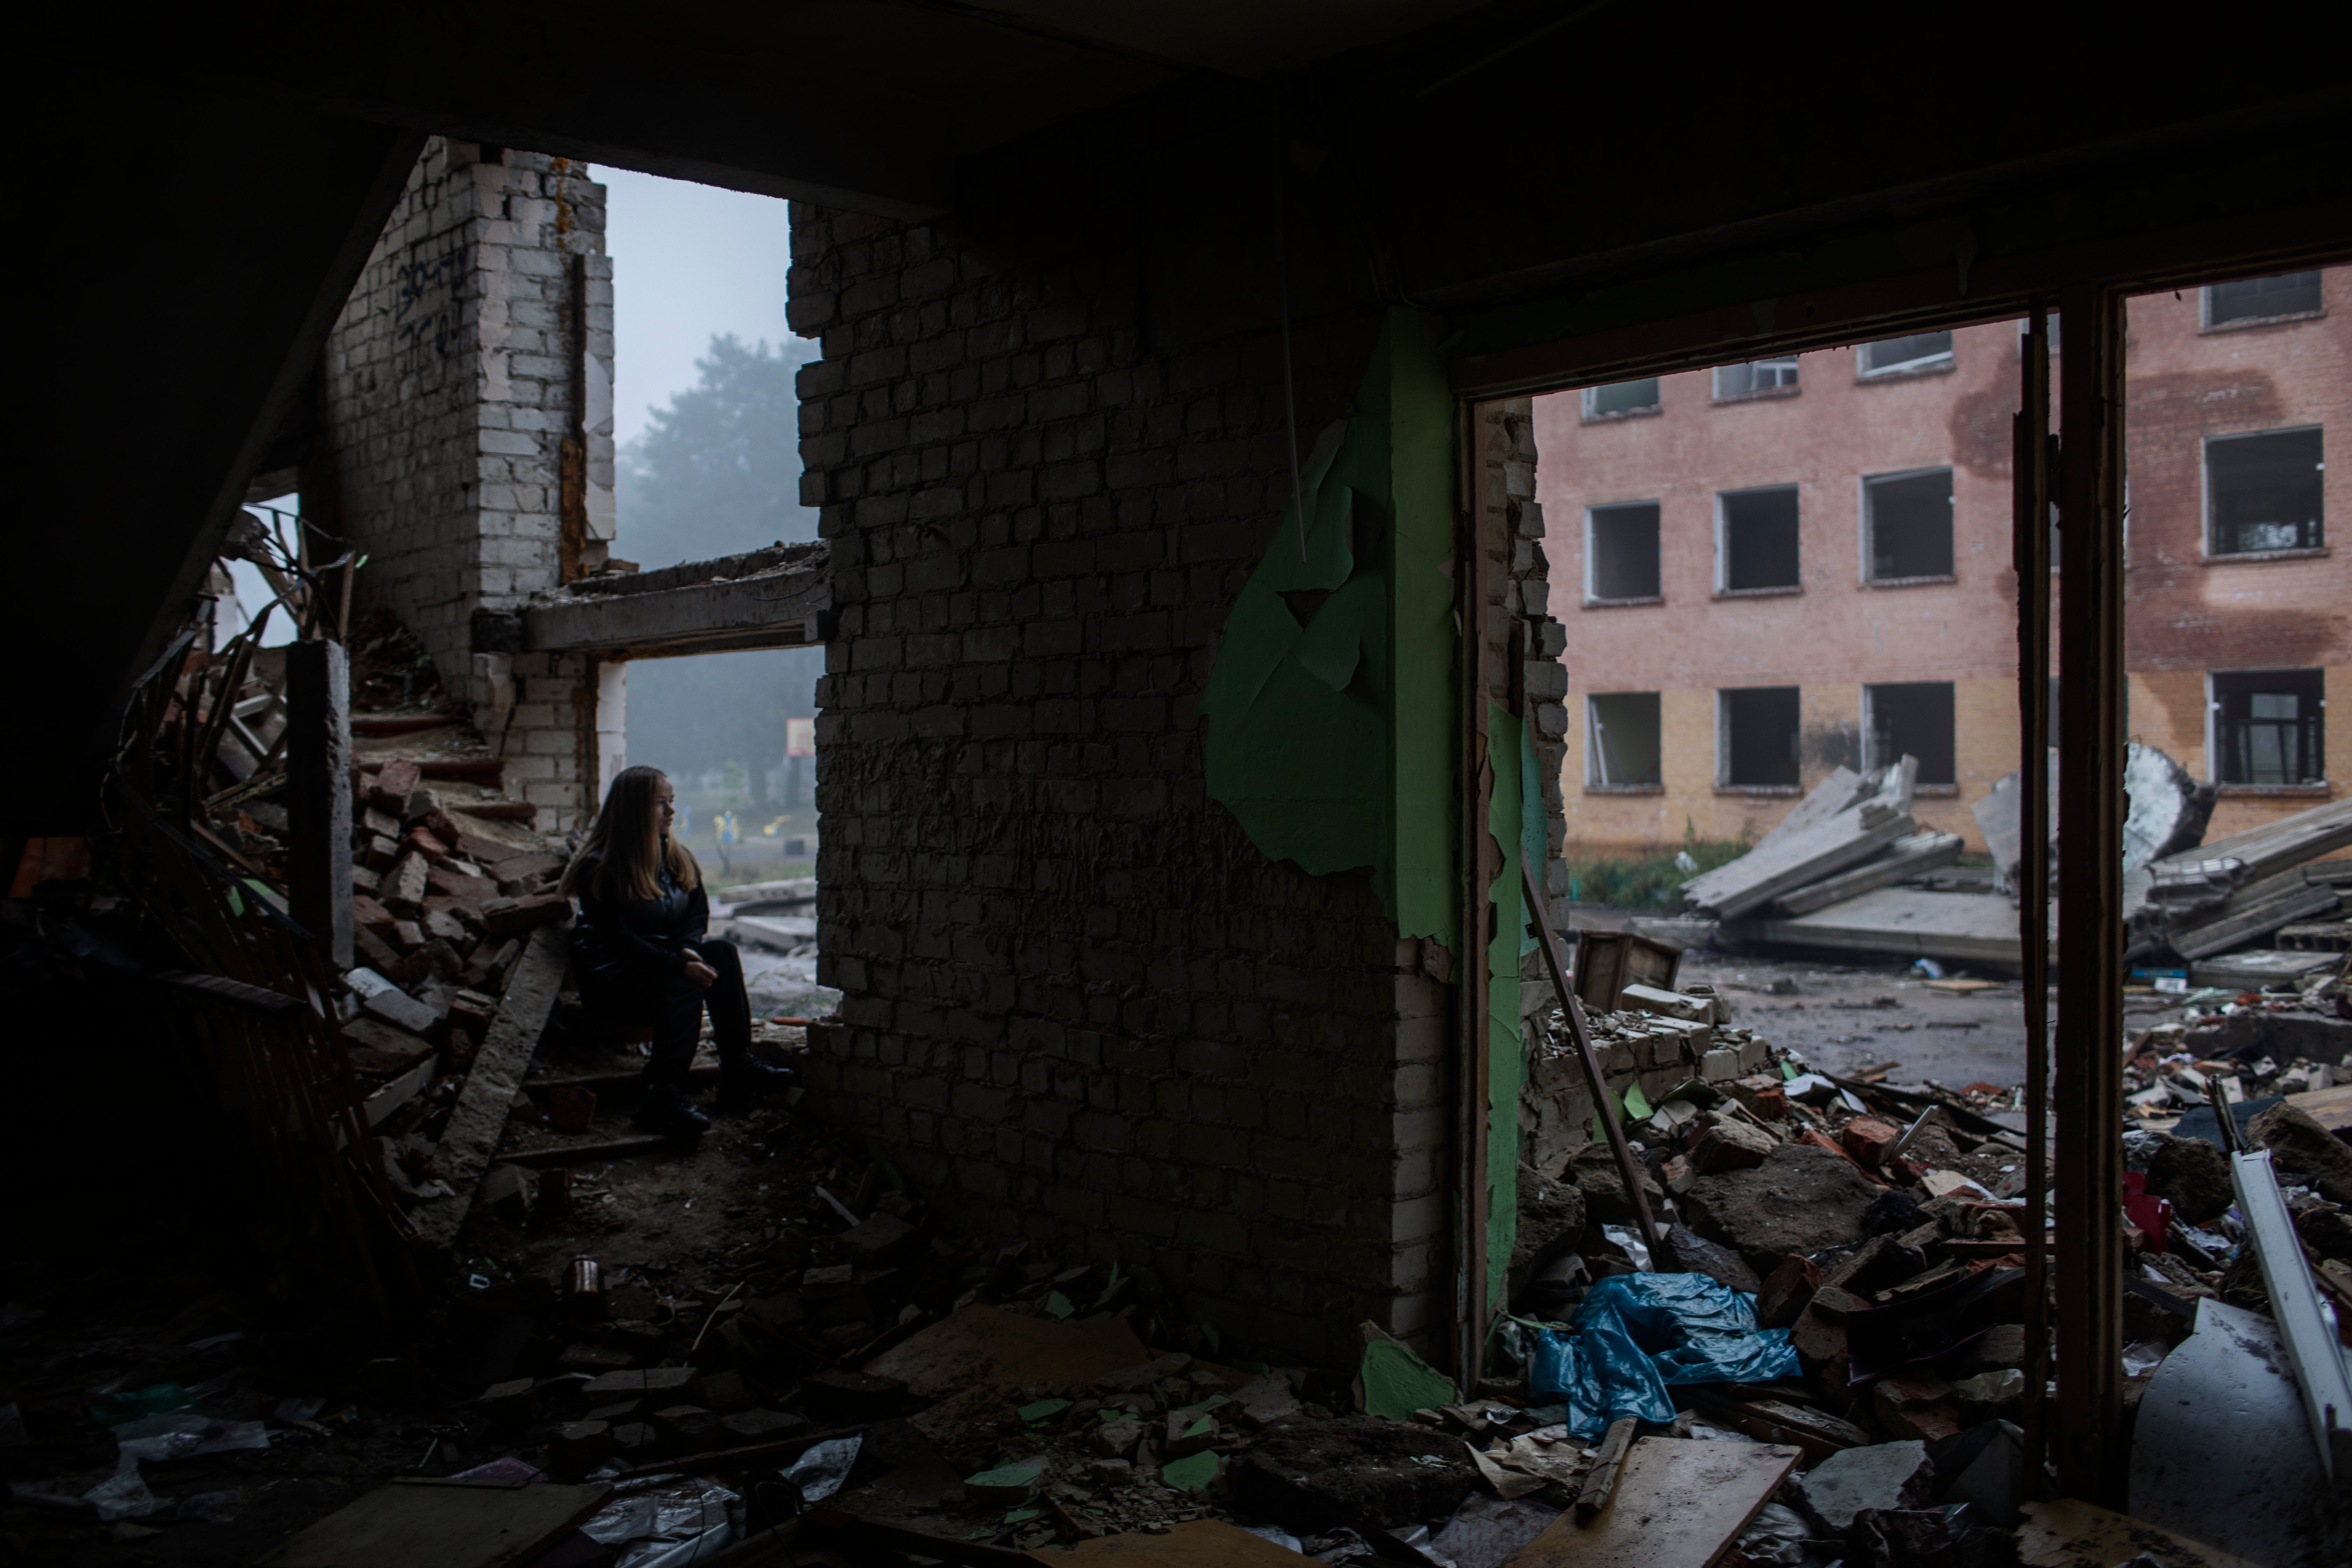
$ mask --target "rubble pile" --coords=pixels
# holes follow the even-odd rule
[[[1747,854],[1684,882],[1685,918],[1637,921],[1632,928],[1674,942],[1877,953],[2016,971],[2021,965],[2015,899],[2022,855],[2019,774],[2005,777],[1972,809],[1995,863],[1989,885],[1956,886],[1962,838],[1919,827],[1910,814],[1916,765],[1910,757],[1866,775],[1840,767]],[[2352,920],[2341,902],[2352,881],[2352,860],[2326,858],[2352,847],[2352,799],[2330,802],[2210,844],[2203,841],[2217,794],[2161,752],[2133,742],[2127,757],[2130,810],[2125,831],[2125,892],[2129,956],[2141,963],[2186,963],[2190,983],[2259,989],[2265,982],[2322,973],[2352,946]],[[2053,752],[2049,858],[2054,868],[2057,834]]]

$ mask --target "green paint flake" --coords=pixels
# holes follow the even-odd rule
[[[1074,1314],[1075,1307],[1061,1291],[1050,1292],[1045,1303],[1045,1310],[1049,1315],[1057,1320],[1066,1320]]]
[[[1025,1508],[1010,1510],[1003,1515],[1002,1522],[1007,1525],[1022,1523],[1041,1517],[1043,1510],[1035,1508]]]
[[[1644,1121],[1654,1114],[1654,1109],[1643,1095],[1639,1083],[1629,1084],[1624,1093],[1622,1102],[1625,1112],[1629,1120],[1635,1121]]]
[[[1784,1059],[1779,1066],[1784,1081],[1792,1080],[1800,1075],[1794,1066]]]
[[[1045,1461],[1040,1458],[1005,1466],[976,1474],[967,1479],[964,1485],[974,1497],[984,1501],[1021,1501],[1042,1478]]]
[[[1213,1432],[1214,1423],[1210,1416],[1204,1415],[1200,1416],[1181,1435],[1182,1438],[1187,1439]]]
[[[1391,1340],[1377,1340],[1366,1345],[1360,1370],[1364,1391],[1365,1410],[1370,1415],[1393,1420],[1410,1420],[1416,1410],[1458,1402],[1459,1395],[1453,1383],[1433,1368],[1407,1346]]]
[[[1453,397],[1417,311],[1402,307],[1390,312],[1357,392],[1350,417],[1325,430],[1301,470],[1306,559],[1299,552],[1299,509],[1287,507],[1261,561],[1227,619],[1213,673],[1203,694],[1209,795],[1230,807],[1261,851],[1319,875],[1370,866],[1378,895],[1402,933],[1456,942],[1454,743],[1452,450]]]
[[[1200,1331],[1205,1341],[1213,1351],[1219,1349],[1221,1344],[1221,1335],[1213,1325],[1205,1322],[1200,1325]]]
[[[1200,1491],[1214,1480],[1218,1470],[1218,1457],[1213,1451],[1205,1450],[1162,1465],[1160,1473],[1160,1485],[1181,1491]]]
[[[1024,1422],[1041,1422],[1070,1407],[1072,1402],[1065,1398],[1048,1398],[1018,1407],[1016,1414]]]

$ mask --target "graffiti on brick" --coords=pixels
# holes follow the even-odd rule
[[[432,256],[413,256],[394,268],[394,326],[403,350],[416,350],[429,346],[437,358],[446,360],[457,348],[464,281],[470,270],[472,245],[462,239],[448,242],[446,248]]]

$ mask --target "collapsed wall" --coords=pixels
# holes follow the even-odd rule
[[[568,160],[436,137],[430,140],[330,338],[321,370],[323,458],[304,476],[304,512],[326,529],[350,536],[368,559],[352,582],[354,610],[389,609],[421,639],[445,686],[472,704],[477,723],[509,765],[509,790],[574,822],[594,805],[598,780],[619,760],[621,671],[576,654],[535,654],[477,639],[478,620],[604,565],[614,536],[612,264],[604,252],[604,190]]]

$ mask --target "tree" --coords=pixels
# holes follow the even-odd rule
[[[652,412],[650,427],[619,450],[615,553],[648,568],[815,538],[815,512],[800,505],[796,371],[818,353],[814,342],[795,339],[775,348],[719,334],[698,362],[699,382]],[[814,685],[824,666],[821,649],[800,649],[636,662],[629,670],[629,751],[631,759],[681,773],[698,772],[740,759],[748,767],[749,795],[764,799],[766,771],[782,762],[784,719],[814,713]]]
[[[817,355],[817,344],[799,338],[773,349],[765,341],[748,346],[731,334],[714,335],[694,387],[672,395],[667,407],[650,410],[650,426],[618,451],[614,553],[649,567],[738,552],[782,541],[803,542],[815,538],[816,513],[800,503],[796,372]]]

